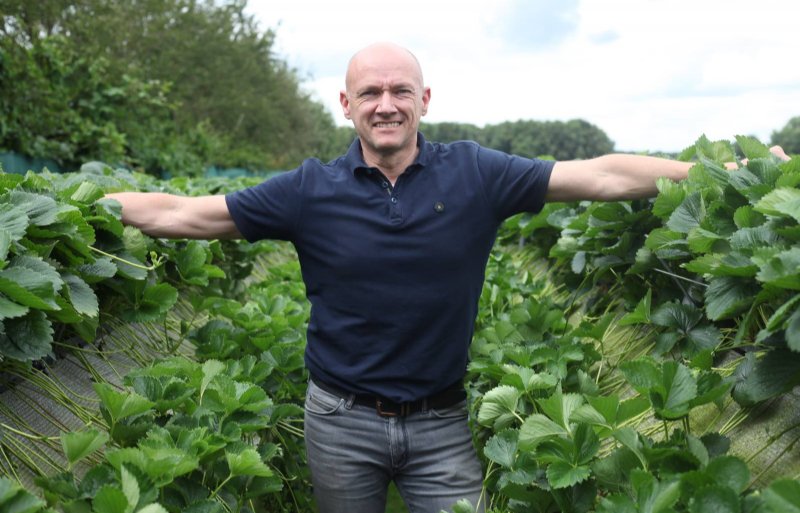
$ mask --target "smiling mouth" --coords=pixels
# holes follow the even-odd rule
[[[399,127],[401,123],[399,122],[379,122],[381,123],[376,123],[374,126],[377,128],[394,128]]]

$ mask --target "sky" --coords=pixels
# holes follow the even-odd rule
[[[583,119],[605,131],[619,151],[681,151],[704,135],[714,140],[752,134],[767,144],[773,131],[783,128],[790,118],[800,115],[800,74],[796,11],[791,0],[406,0],[392,2],[353,0],[250,0],[247,11],[256,17],[262,30],[275,30],[274,52],[299,72],[304,88],[331,111],[338,125],[348,124],[338,103],[347,63],[352,54],[375,41],[392,41],[413,51],[422,65],[425,82],[433,92],[426,122],[461,122],[481,126],[522,119],[545,121]]]

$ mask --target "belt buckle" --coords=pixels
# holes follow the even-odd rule
[[[386,417],[405,417],[411,413],[411,403],[399,403],[399,412],[395,411],[387,410],[389,411],[383,409],[383,402],[380,398],[376,398],[376,410],[379,416]]]

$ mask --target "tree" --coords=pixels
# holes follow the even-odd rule
[[[307,156],[329,157],[341,138],[329,112],[302,90],[297,72],[273,53],[274,31],[261,31],[253,18],[245,14],[246,1],[180,0],[60,0],[3,0],[1,73],[3,77],[2,106],[14,116],[0,120],[0,146],[26,153],[32,152],[70,162],[97,158],[132,165],[156,173],[167,171],[177,175],[202,164],[269,169],[293,167]],[[60,55],[50,58],[42,54],[56,46]]]
[[[790,119],[785,126],[781,129],[773,132],[771,136],[771,143],[774,145],[781,145],[785,151],[790,154],[796,154],[800,153],[800,116],[797,116]]]
[[[595,157],[613,151],[615,145],[601,129],[583,120],[557,121],[546,121],[520,120],[513,122],[506,122],[485,127],[479,141],[488,146],[503,151],[529,157],[548,155],[560,160],[582,159]]]

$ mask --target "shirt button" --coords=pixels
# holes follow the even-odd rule
[[[384,181],[382,182],[381,183],[381,187],[385,189],[389,187],[389,183],[385,181]]]
[[[435,212],[440,213],[442,213],[444,210],[444,204],[441,202],[437,202],[434,204],[434,208]]]
[[[392,203],[395,204],[399,201],[398,200],[397,197],[392,197],[391,200]]]

